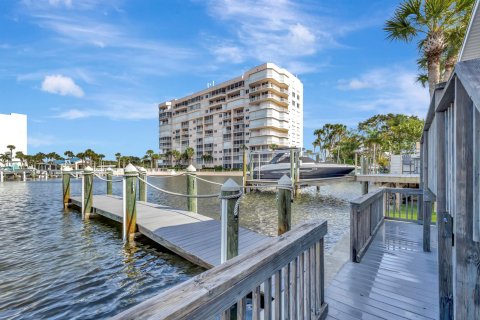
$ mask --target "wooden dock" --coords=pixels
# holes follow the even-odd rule
[[[423,242],[422,235],[423,226],[413,223],[386,220],[379,229],[360,263],[348,262],[336,275],[326,290],[325,300],[329,307],[328,319],[438,319],[439,317],[437,244],[433,236],[431,246],[433,252],[423,252],[422,246]]]
[[[220,221],[195,213],[147,202],[137,201],[137,224],[139,232],[157,243],[197,265],[208,269],[220,265],[221,228]],[[97,214],[118,222],[122,223],[123,202],[121,197],[109,195],[93,195],[93,212]],[[239,255],[257,247],[270,238],[243,228],[239,229]],[[81,197],[71,197],[71,203],[77,207],[81,207]]]
[[[420,174],[357,174],[354,179],[359,182],[367,182],[385,184],[420,184]]]

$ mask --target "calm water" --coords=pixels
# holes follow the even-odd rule
[[[138,239],[135,245],[125,247],[121,240],[121,231],[119,227],[101,219],[94,219],[84,223],[77,211],[63,212],[61,200],[61,182],[57,180],[28,182],[0,182],[0,267],[0,319],[101,319],[114,315],[158,293],[203,271],[199,268],[168,252],[145,239]],[[328,233],[325,243],[327,249],[342,237],[349,227],[349,208],[348,201],[360,195],[360,186],[355,183],[340,183],[322,187],[319,194],[314,188],[304,189],[292,206],[294,224],[313,218],[328,220]],[[269,235],[275,235],[277,228],[277,217],[274,191],[264,191],[249,194],[242,200],[240,210],[240,222],[242,226]],[[150,177],[149,181],[168,190],[186,192],[186,177],[165,178]],[[160,194],[154,190],[148,190],[148,201],[186,209],[186,199]],[[218,219],[220,205],[218,199],[199,199],[198,207],[200,213]],[[199,193],[216,193],[219,187],[199,181]],[[105,194],[105,182],[96,179],[94,189],[95,194]],[[72,180],[72,195],[80,195],[80,180]],[[114,194],[121,195],[121,183],[115,183]],[[207,177],[217,182],[226,181],[225,177]]]

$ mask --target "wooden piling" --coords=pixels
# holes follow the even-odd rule
[[[277,198],[278,222],[278,235],[281,235],[288,231],[290,231],[292,223],[291,220],[291,208],[292,190],[292,186],[291,179],[287,175],[283,175],[281,179],[278,182],[277,193],[278,191]]]
[[[186,174],[187,182],[187,194],[191,196],[196,196],[197,194],[196,168],[192,165],[187,166],[187,176]],[[197,202],[197,198],[192,197],[188,197],[190,198],[187,198],[187,210],[193,212],[197,213],[198,211]]]
[[[136,188],[138,175],[138,171],[132,164],[128,164],[124,170],[123,189],[123,207],[124,211],[123,216],[123,240],[126,242],[130,242],[134,240],[134,235],[136,231]]]
[[[237,201],[240,195],[240,187],[233,179],[229,179],[221,186],[221,197],[226,197],[234,195],[238,195],[238,197],[234,197],[230,199],[222,199],[221,202],[221,263],[222,263],[238,255],[238,242],[239,222],[238,211],[236,216],[234,210]]]
[[[26,182],[27,180],[26,173],[27,172],[23,171],[22,176],[22,181]]]
[[[368,163],[364,156],[362,156],[361,159],[361,174],[363,175],[367,174],[368,168]],[[364,195],[368,193],[368,182],[366,181],[362,182],[361,181],[362,191],[362,195]]]
[[[62,174],[63,200],[64,208],[67,208],[70,201],[71,185],[70,186],[71,177],[71,173],[72,169],[69,167],[67,167],[63,169]]]
[[[246,176],[247,174],[247,165],[246,158],[247,160],[246,153],[247,148],[244,146],[243,145],[242,152],[242,159],[243,177],[243,186],[244,190],[245,190],[247,178]]]
[[[146,202],[147,200],[146,185],[147,184],[139,179],[138,180],[138,187],[139,201],[143,201]],[[147,181],[147,171],[145,168],[141,167],[138,172],[139,178],[144,179],[142,180]]]
[[[113,193],[113,180],[112,182],[113,176],[113,170],[110,168],[109,167],[106,171],[107,187],[107,195],[112,195]]]
[[[430,252],[430,229],[432,209],[432,203],[429,197],[424,193],[423,198],[424,196],[424,208],[423,213],[424,211],[423,230],[423,251],[426,252]]]
[[[297,150],[295,154],[295,171],[294,190],[294,194],[296,198],[299,194],[300,184],[300,150]]]
[[[92,211],[93,199],[93,170],[89,165],[83,170],[82,181],[82,200],[83,198],[82,205],[83,203],[82,212],[82,219],[88,219]]]
[[[4,175],[3,171],[4,170],[0,171],[0,182],[4,182]]]

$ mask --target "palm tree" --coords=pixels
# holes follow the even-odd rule
[[[67,158],[68,159],[70,159],[74,157],[76,155],[71,151],[65,151],[64,154]]]
[[[97,154],[97,157],[100,163],[100,166],[104,165],[103,164],[103,160],[105,157],[105,155],[103,154]]]
[[[151,158],[154,163],[154,168],[157,169],[158,169],[158,160],[159,160],[161,156],[159,154],[153,153],[155,154],[152,154]]]
[[[115,156],[117,161],[117,165],[118,169],[120,167],[120,163],[121,153],[117,152],[116,154],[115,152]]]
[[[7,149],[11,150],[10,151],[10,165],[13,165],[13,150],[17,148],[13,145],[7,145]]]
[[[269,149],[273,151],[276,151],[274,150],[278,149],[278,145],[274,143],[273,143],[269,145]]]
[[[387,38],[391,40],[401,40],[406,42],[410,42],[419,37],[418,46],[421,51],[421,56],[426,58],[428,79],[430,95],[432,96],[434,91],[435,85],[440,82],[441,76],[441,59],[445,49],[449,46],[447,34],[450,29],[454,28],[463,22],[464,18],[465,12],[471,12],[474,0],[446,0],[440,1],[418,0],[404,0],[396,10],[393,17],[386,21],[384,29],[387,33]]]
[[[193,164],[192,163],[193,158],[195,154],[195,150],[191,147],[187,147],[184,151],[183,156],[186,161],[188,161],[189,165]]]
[[[3,153],[1,154],[0,155],[0,162],[2,162],[2,164],[6,166],[6,165],[8,162],[10,158],[10,157],[7,153]]]
[[[179,159],[180,161],[182,154],[181,155],[180,151],[176,150],[172,150],[171,153],[172,156],[175,160],[175,164],[179,163],[178,162]]]
[[[21,164],[21,167],[25,166],[24,165],[25,156],[22,151],[18,151],[17,153],[16,151],[15,157],[20,160]]]
[[[82,167],[85,167],[84,160],[85,162],[85,153],[81,152],[79,153],[77,153],[76,156],[78,158],[81,160]]]
[[[154,154],[154,151],[150,149],[146,151],[146,155],[148,159],[149,158],[150,160],[150,164],[152,170],[153,167],[153,159],[152,155]]]
[[[213,161],[213,156],[210,154],[204,154],[203,153],[202,158],[204,162],[205,165],[205,162],[209,162]]]

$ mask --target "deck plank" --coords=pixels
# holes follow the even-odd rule
[[[329,305],[329,313],[332,319],[374,319],[378,318],[391,319],[437,319],[439,311],[438,304],[438,293],[437,244],[433,236],[431,246],[432,252],[427,253],[423,252],[422,243],[423,226],[413,223],[394,221],[385,221],[372,242],[361,263],[347,262],[335,276],[326,290],[326,301]],[[436,228],[432,227],[432,234],[436,233]]]
[[[221,226],[219,221],[196,213],[141,201],[137,201],[137,224],[140,232],[154,241],[190,261],[205,268],[210,268],[220,264],[220,252]],[[121,222],[123,206],[122,197],[105,195],[94,195],[93,202],[93,207],[99,215]],[[269,238],[244,228],[239,229],[239,254],[253,249]],[[80,206],[81,197],[71,197],[72,202],[75,206]]]

